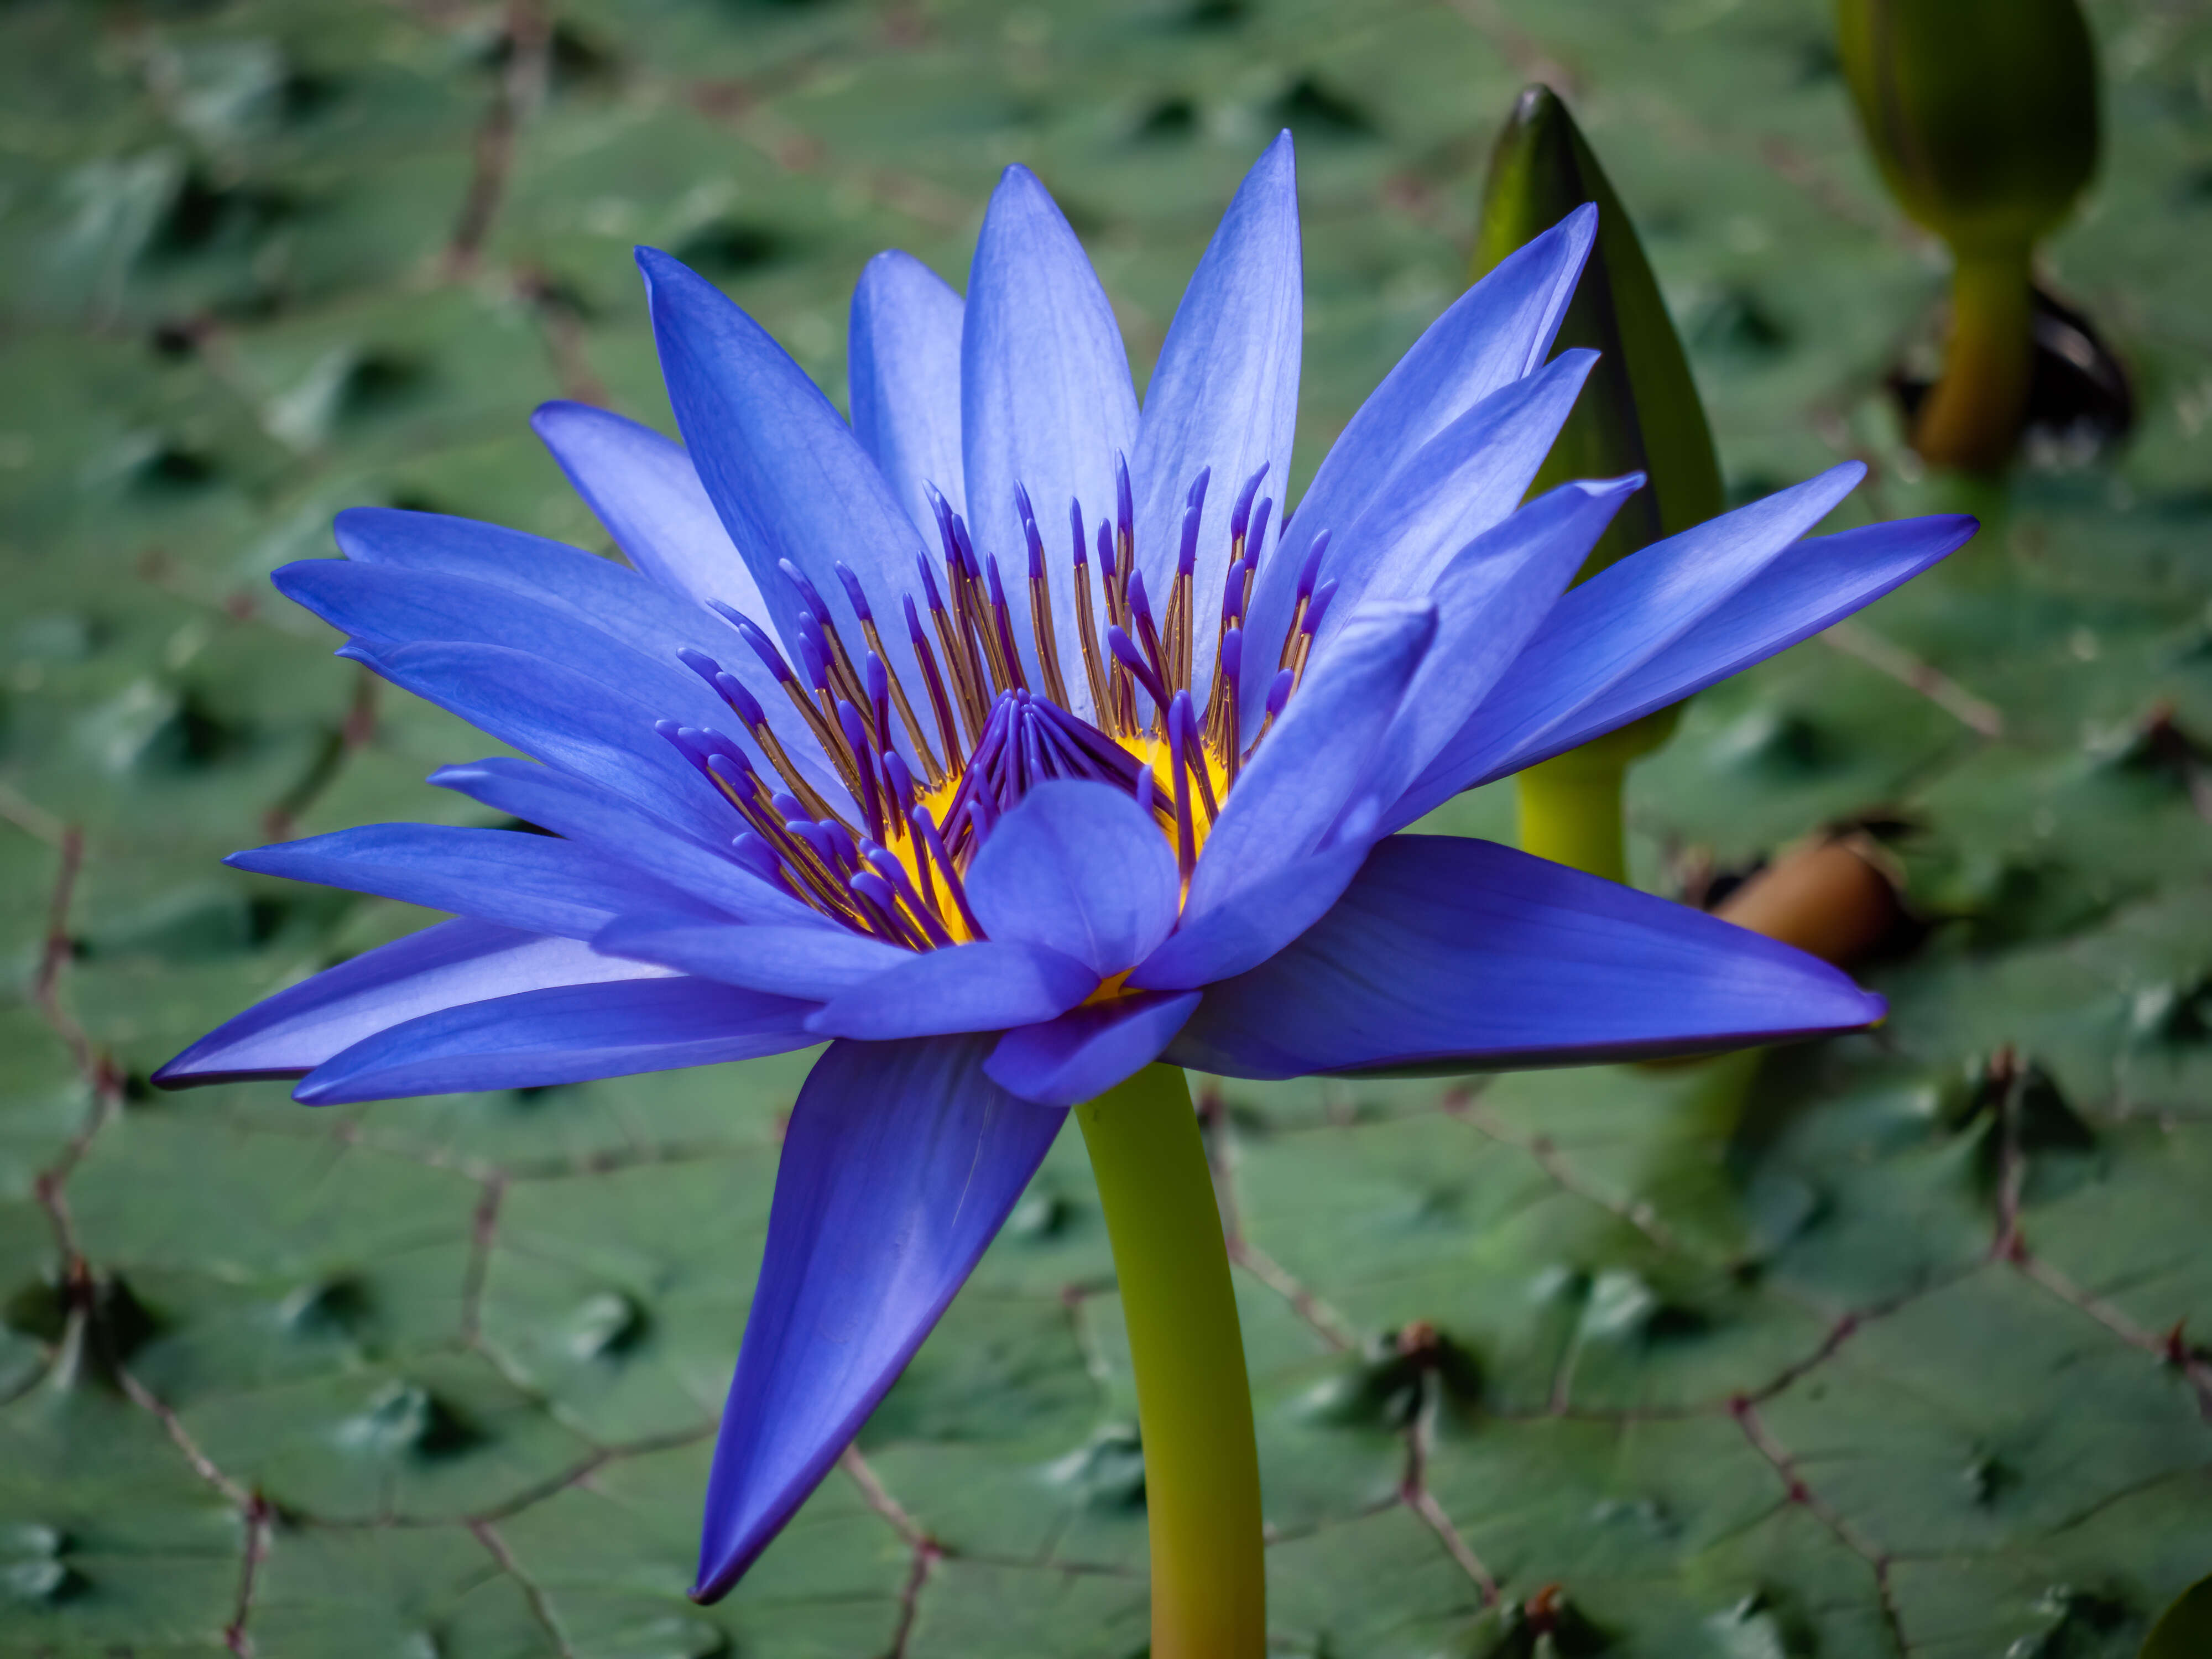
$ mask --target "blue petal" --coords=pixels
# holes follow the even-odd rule
[[[1109,1004],[1079,1007],[1050,1021],[1012,1030],[1002,1036],[983,1068],[993,1079],[1025,1100],[1046,1106],[1069,1107],[1098,1097],[1158,1057],[1200,1003],[1200,993],[1158,992],[1119,999]]]
[[[567,544],[482,521],[399,509],[359,507],[339,513],[332,526],[337,543],[350,562],[466,577],[536,599],[559,603],[647,653],[694,641],[705,649],[727,648],[734,635],[721,620],[637,571]]]
[[[271,581],[287,597],[380,654],[427,641],[486,645],[524,652],[561,664],[660,711],[659,716],[696,726],[736,724],[727,707],[699,677],[675,660],[675,641],[650,653],[639,650],[572,610],[470,578],[337,559],[319,559],[288,564],[274,572]]]
[[[1325,529],[1341,535],[1383,494],[1401,465],[1481,400],[1535,370],[1546,359],[1595,234],[1596,210],[1587,204],[1503,261],[1450,307],[1417,341],[1348,422],[1322,463],[1267,566],[1260,571],[1246,632],[1248,660],[1259,654],[1272,661],[1289,623],[1296,578],[1315,534]],[[1246,697],[1255,712],[1263,686]]]
[[[816,1001],[829,1000],[911,959],[908,952],[836,926],[731,926],[701,922],[696,917],[641,915],[619,918],[594,938],[592,948],[609,955],[653,963],[726,984]]]
[[[669,977],[535,990],[438,1012],[386,1030],[342,1051],[311,1073],[293,1093],[303,1103],[322,1105],[500,1089],[532,1088],[754,1058],[808,1046],[815,1041],[799,1023],[811,1005],[689,978]]]
[[[532,416],[532,427],[632,565],[667,592],[698,602],[717,599],[756,617],[764,615],[758,586],[722,523],[684,450],[656,431],[607,410],[574,402],[554,401],[541,405]]]
[[[735,860],[659,817],[550,767],[498,757],[465,766],[442,768],[428,781],[586,847],[684,891],[747,923],[829,927],[818,913],[775,889]]]
[[[1395,799],[1458,732],[1536,631],[1622,503],[1642,483],[1641,474],[1605,483],[1573,482],[1547,493],[1463,548],[1434,581],[1430,592],[1439,613],[1437,635],[1388,734],[1375,790],[1385,800]],[[1384,813],[1384,828],[1397,828],[1395,815]]]
[[[1010,579],[1026,569],[1025,542],[1013,498],[1017,483],[1027,488],[1051,551],[1060,658],[1077,714],[1091,716],[1064,556],[1069,501],[1079,498],[1087,526],[1111,517],[1115,504],[1115,456],[1133,453],[1138,435],[1137,406],[1118,324],[1083,249],[1055,204],[1033,174],[1019,166],[1006,168],[987,212],[971,270],[963,349],[962,434],[969,518],[979,550],[999,556]],[[1026,605],[1012,606],[1018,639],[1033,662],[1034,646]]]
[[[1422,802],[1435,803],[1482,778],[1498,776],[1511,757],[1529,753],[1620,680],[1634,672],[1698,625],[1826,515],[1864,475],[1864,465],[1855,461],[1641,550],[1568,592],[1463,729],[1445,744],[1394,817],[1401,821]]]
[[[392,509],[356,508],[338,514],[335,526],[337,542],[351,562],[469,578],[531,601],[557,603],[594,626],[628,642],[641,654],[672,665],[679,647],[700,649],[735,675],[763,706],[785,746],[826,792],[840,789],[818,744],[759,658],[724,619],[638,573],[562,544],[478,521]],[[715,704],[720,720],[735,718]],[[664,709],[655,718],[677,717]]]
[[[244,871],[368,893],[482,920],[525,932],[586,939],[623,910],[670,909],[710,916],[714,912],[677,889],[583,846],[550,836],[506,830],[398,823],[368,825],[233,854],[224,862]]]
[[[1864,1027],[1882,1017],[1883,1003],[1815,958],[1705,915],[1501,846],[1464,838],[1398,836],[1380,843],[1335,908],[1294,944],[1252,973],[1209,988],[1199,1011],[1168,1052],[1171,1061],[1228,1075],[1267,1079],[1375,1069],[1488,1070],[1592,1062],[1758,1044]]]
[[[360,659],[392,683],[457,715],[493,737],[642,808],[711,844],[736,834],[741,822],[726,800],[652,728],[660,714],[574,671],[530,654],[492,647],[437,643],[407,647],[384,655],[351,646],[338,653]]]
[[[1292,861],[1237,890],[1234,899],[1186,922],[1130,975],[1127,984],[1133,988],[1173,990],[1200,988],[1245,972],[1273,956],[1325,915],[1356,875],[1370,845],[1363,838]]]
[[[808,1025],[817,1035],[877,1041],[1008,1029],[1053,1018],[1083,1000],[1096,987],[1098,976],[1073,958],[1042,946],[993,940],[921,952],[841,994],[812,1016]]]
[[[1547,366],[1487,397],[1405,461],[1383,492],[1355,524],[1338,528],[1320,568],[1320,577],[1340,583],[1332,610],[1370,599],[1419,599],[1428,596],[1445,566],[1474,538],[1504,522],[1522,500],[1572,408],[1598,354],[1579,349],[1564,352]]]
[[[817,1062],[795,1105],[781,1153],[763,1263],[726,1410],[708,1493],[696,1599],[712,1601],[727,1592],[820,1480],[938,1320],[1000,1228],[1055,1137],[1066,1115],[1012,1098],[981,1072],[988,1041],[949,1039],[884,1046],[836,1043]]]
[[[864,647],[862,632],[835,566],[842,562],[857,574],[872,607],[894,618],[923,545],[885,479],[835,410],[795,362],[753,320],[707,282],[663,252],[641,248],[639,255],[669,397],[697,473],[753,573],[787,649],[796,649],[800,599],[777,566],[787,559],[816,589],[854,654]],[[916,696],[922,681],[904,629],[883,629],[888,665]]]
[[[1288,131],[1278,137],[1248,173],[1212,239],[1176,312],[1146,391],[1132,469],[1139,562],[1151,592],[1165,596],[1176,564],[1187,493],[1200,468],[1213,471],[1197,541],[1194,586],[1201,617],[1222,592],[1228,562],[1230,514],[1243,483],[1265,465],[1267,493],[1285,501],[1296,417],[1302,343],[1302,262],[1293,147]],[[1194,653],[1193,699],[1203,708],[1213,665],[1210,652]]]
[[[442,922],[370,951],[268,997],[194,1043],[152,1074],[152,1082],[167,1089],[257,1079],[301,1076],[355,1043],[392,1026],[449,1007],[545,988],[666,976],[666,969],[602,957],[576,940],[519,933],[469,918]]]
[[[1042,945],[1083,963],[1102,978],[1139,963],[1167,934],[1176,921],[1180,888],[1174,860],[1156,823],[1124,793],[1103,784],[1069,780],[1046,782],[1032,789],[994,829],[964,878],[970,906],[989,939]]]
[[[1436,630],[1436,611],[1431,605],[1371,607],[1315,653],[1302,684],[1229,796],[1198,860],[1184,907],[1185,926],[1194,926],[1217,908],[1237,902],[1242,891],[1318,850],[1346,809],[1360,801],[1382,757],[1382,741]]]
[[[1881,524],[1797,543],[1671,645],[1614,683],[1533,746],[1492,763],[1493,775],[1520,769],[1672,703],[1818,633],[1893,590],[1963,545],[1979,526],[1970,516],[1941,515]]]
[[[852,428],[927,545],[935,546],[938,534],[927,486],[934,486],[957,511],[966,512],[961,431],[963,302],[960,296],[918,259],[896,249],[876,255],[864,270],[851,302],[848,368]]]

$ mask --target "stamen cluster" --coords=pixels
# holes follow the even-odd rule
[[[688,647],[678,654],[732,710],[767,769],[724,732],[661,721],[657,727],[716,787],[746,824],[732,842],[738,859],[799,902],[859,933],[921,951],[986,937],[969,905],[963,878],[998,819],[1038,782],[1061,777],[1107,782],[1127,792],[1158,824],[1175,851],[1186,889],[1205,838],[1238,778],[1300,680],[1337,584],[1315,581],[1329,537],[1316,535],[1299,570],[1293,614],[1268,685],[1260,733],[1243,742],[1244,623],[1273,501],[1257,496],[1267,467],[1246,480],[1234,507],[1209,690],[1201,716],[1191,694],[1195,623],[1194,574],[1210,468],[1200,471],[1187,495],[1176,568],[1164,613],[1157,615],[1136,563],[1133,495],[1126,463],[1117,457],[1115,517],[1096,526],[1095,548],[1106,627],[1097,630],[1091,554],[1080,501],[1069,507],[1075,630],[1094,720],[1073,713],[1060,656],[1044,543],[1026,489],[1014,491],[1028,555],[1028,607],[1036,664],[1024,660],[997,556],[977,554],[963,517],[932,489],[944,569],[917,557],[918,588],[900,599],[923,695],[918,703],[893,667],[864,585],[845,563],[834,566],[863,636],[856,660],[813,582],[787,559],[778,567],[798,601],[796,670],[763,628],[733,607],[714,604],[773,676],[836,772],[858,821],[839,810],[789,752],[745,684],[708,654]]]

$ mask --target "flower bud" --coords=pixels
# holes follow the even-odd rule
[[[2075,0],[1838,0],[1838,40],[1842,64],[1862,126],[1888,187],[1909,216],[1966,257],[1993,250],[2024,250],[2062,221],[2095,171],[2099,146],[2098,91],[2093,39]]]
[[[1597,365],[1531,491],[1532,496],[1567,480],[1645,471],[1650,482],[1626,501],[1580,573],[1585,578],[1638,549],[1712,517],[1723,507],[1721,477],[1711,431],[1682,349],[1632,222],[1564,102],[1551,88],[1538,83],[1522,92],[1495,145],[1479,225],[1474,270],[1478,276],[1584,202],[1598,205],[1596,242],[1558,335],[1559,348],[1589,347],[1601,352]]]

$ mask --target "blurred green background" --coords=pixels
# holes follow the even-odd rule
[[[997,169],[1024,161],[1060,195],[1116,301],[1140,377],[1235,180],[1279,125],[1299,135],[1308,289],[1300,480],[1370,387],[1461,287],[1487,143],[1527,79],[1565,89],[1639,225],[1686,340],[1739,500],[1856,454],[1875,470],[1838,525],[1950,503],[1903,452],[1883,375],[1924,331],[1943,267],[1883,198],[1856,144],[1820,0],[1193,0],[1109,5],[965,0],[351,0],[117,5],[14,0],[0,21],[0,1652],[11,1656],[1134,1656],[1146,1641],[1141,1461],[1109,1260],[1079,1145],[1058,1147],[1003,1240],[836,1474],[727,1603],[684,1601],[710,1437],[758,1259],[778,1129],[805,1061],[312,1113],[270,1085],[155,1096],[149,1067],[252,998],[419,922],[398,906],[226,872],[231,848],[387,817],[471,821],[422,775],[492,747],[441,714],[374,689],[263,580],[279,562],[329,552],[331,514],[363,501],[439,508],[607,547],[524,425],[539,399],[586,396],[668,427],[629,247],[653,242],[719,279],[842,398],[845,295],[871,252],[904,246],[957,283]],[[1769,1056],[1742,1108],[1723,1066],[1432,1083],[1224,1085],[1206,1097],[1260,1409],[1277,1650],[1287,1656],[2081,1658],[2133,1654],[2157,1610],[2212,1565],[2212,1359],[2194,1345],[2212,1285],[2212,19],[2195,0],[2097,0],[2109,101],[2106,173],[2050,264],[2133,368],[2142,422],[2122,456],[2023,471],[1968,553],[1847,626],[1700,700],[1631,787],[1638,878],[1692,898],[1824,823],[1865,821],[1899,862],[1925,935],[1864,972],[1896,1011],[1874,1036]],[[1449,827],[1509,835],[1509,802],[1480,795],[1451,809]]]

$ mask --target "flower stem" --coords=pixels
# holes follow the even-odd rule
[[[1516,775],[1520,846],[1526,852],[1620,883],[1627,880],[1622,795],[1627,762],[1607,754],[1573,750],[1523,771]]]
[[[1257,1460],[1249,1390],[1224,1236],[1208,1164],[1185,1079],[1178,1067],[1153,1064],[1078,1110],[1104,1211],[1129,1337],[1137,1389],[1152,1568],[1152,1659],[1260,1659],[1266,1645],[1265,1582]]]
[[[2031,249],[2025,246],[1960,252],[1956,257],[1952,285],[1952,319],[1943,374],[1919,410],[1913,436],[1914,447],[1933,465],[1984,475],[2002,472],[2014,453],[2025,418],[2033,370]]]

